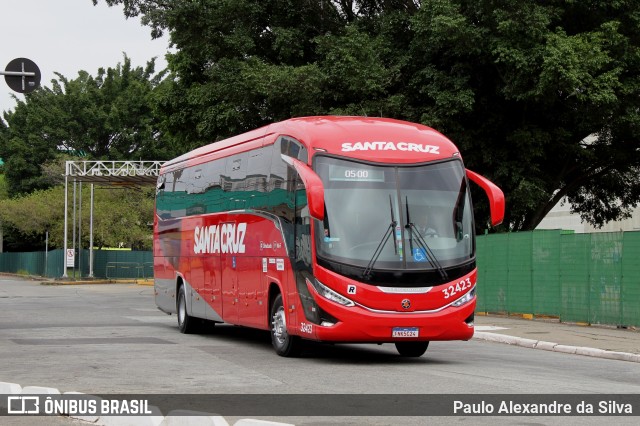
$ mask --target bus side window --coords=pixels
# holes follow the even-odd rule
[[[247,208],[246,189],[247,168],[248,152],[241,153],[226,157],[225,173],[221,177],[221,185],[224,192],[223,198],[225,205],[223,209],[228,210],[242,209]]]
[[[246,188],[248,192],[248,200],[247,207],[259,210],[268,210],[269,177],[271,162],[271,154],[272,146],[270,145],[251,152],[248,161],[247,183]]]
[[[163,207],[163,214],[165,218],[175,218],[184,216],[185,212],[185,202],[186,186],[183,180],[183,175],[184,169],[180,169],[166,174],[166,177],[162,199],[161,203]]]
[[[293,213],[289,214],[287,204],[287,197],[288,181],[290,172],[289,167],[283,160],[281,155],[282,143],[282,137],[275,141],[273,148],[269,179],[267,187],[268,197],[268,211],[291,222],[293,221]]]
[[[308,155],[306,147],[298,141],[292,138],[288,137],[280,137],[276,143],[281,142],[280,152],[290,157],[297,159],[306,164],[308,161]]]
[[[206,213],[212,213],[224,211],[226,203],[222,202],[223,193],[221,181],[221,177],[225,172],[225,162],[227,161],[223,158],[202,164],[202,170],[201,185],[204,189],[202,194],[203,202],[206,207]]]
[[[312,267],[311,262],[311,230],[310,228],[311,218],[309,213],[306,189],[301,179],[297,175],[297,182],[295,192],[295,256],[296,262],[301,262],[310,272]]]
[[[230,183],[231,181],[231,187],[233,191],[243,190],[246,183],[245,181],[247,176],[247,168],[248,152],[237,154],[226,158],[226,165],[225,176]]]
[[[156,211],[158,216],[162,219],[166,219],[171,218],[171,210],[170,199],[171,183],[167,184],[168,177],[173,175],[170,172],[160,177],[156,190]]]

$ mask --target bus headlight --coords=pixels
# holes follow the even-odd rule
[[[347,298],[334,291],[321,283],[316,279],[311,280],[307,279],[307,281],[316,291],[320,295],[329,300],[344,306],[350,307],[355,306],[354,302]]]
[[[452,306],[457,307],[461,306],[471,301],[475,296],[476,291],[476,287],[474,286],[471,290],[451,304]]]

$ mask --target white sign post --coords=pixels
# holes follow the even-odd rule
[[[66,267],[71,267],[72,269],[75,265],[75,253],[74,249],[67,249],[66,254]]]

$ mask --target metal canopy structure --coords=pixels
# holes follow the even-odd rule
[[[155,185],[163,162],[159,161],[66,161],[65,168],[65,195],[64,246],[65,254],[62,278],[68,278],[67,270],[69,259],[75,269],[76,235],[76,184],[80,182],[80,220],[78,228],[78,241],[80,241],[81,227],[82,183],[86,182],[91,184],[90,222],[89,277],[93,279],[93,221],[94,183],[124,188],[130,188]],[[73,249],[68,249],[68,189],[69,179],[73,180]]]
[[[161,167],[164,162],[158,161],[67,161],[65,176],[70,177],[79,182],[85,182],[127,186],[134,186],[155,185]]]

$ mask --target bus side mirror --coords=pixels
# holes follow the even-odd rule
[[[503,191],[493,183],[484,177],[466,168],[466,172],[469,179],[478,185],[484,190],[488,197],[490,206],[491,216],[491,224],[494,226],[501,224],[504,218],[505,206],[505,200]]]
[[[307,193],[307,199],[310,216],[319,220],[324,220],[324,186],[319,176],[308,166],[299,160],[283,155],[283,159],[294,167],[304,183]]]

